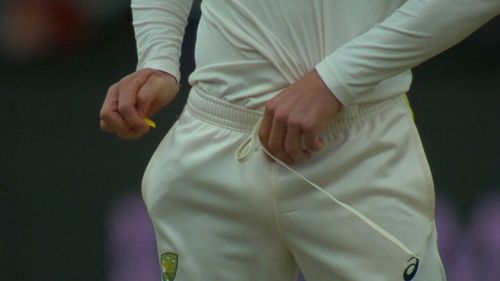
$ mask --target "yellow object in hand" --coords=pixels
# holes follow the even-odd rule
[[[146,122],[148,126],[152,128],[156,128],[156,123],[150,119],[146,117],[144,117],[144,121]]]

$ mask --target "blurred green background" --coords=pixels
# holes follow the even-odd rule
[[[44,15],[37,15],[41,7],[33,1],[1,1],[0,6],[2,17],[0,60],[0,89],[1,97],[0,208],[1,227],[0,236],[0,280],[96,280],[106,280],[109,262],[106,244],[107,220],[111,201],[132,190],[138,192],[143,171],[154,149],[181,111],[188,89],[185,79],[194,66],[192,53],[197,11],[191,17],[182,60],[184,90],[174,104],[155,117],[159,127],[140,141],[123,141],[100,131],[98,113],[107,88],[126,74],[134,71],[136,60],[135,45],[127,1],[98,2],[94,1],[42,1],[47,10]],[[455,206],[465,224],[478,200],[497,190],[500,182],[500,20],[496,19],[457,46],[416,68],[414,72],[414,83],[409,95],[433,172],[438,193]],[[56,31],[48,32],[49,39],[23,38],[20,34],[35,30],[34,38],[47,31],[37,29],[41,23],[53,26]],[[24,2],[25,8],[12,8],[14,2]],[[6,22],[24,17],[17,25]]]

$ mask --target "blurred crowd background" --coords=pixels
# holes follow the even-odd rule
[[[74,280],[145,281],[160,280],[152,229],[140,197],[140,183],[143,171],[156,146],[181,111],[189,88],[185,79],[194,66],[192,53],[199,9],[195,7],[190,18],[182,56],[183,90],[172,106],[155,116],[159,127],[142,140],[125,142],[100,131],[98,114],[102,100],[109,86],[135,69],[136,60],[134,39],[128,0],[0,0],[0,129],[1,134],[0,171],[0,280],[13,281],[23,280],[52,281]],[[415,69],[414,83],[409,95],[435,179],[437,194],[437,221],[441,251],[450,281],[495,281],[500,274],[500,21],[498,17],[460,44]]]

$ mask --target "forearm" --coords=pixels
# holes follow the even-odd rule
[[[158,69],[171,74],[179,81],[180,80],[179,61],[183,37],[188,16],[192,5],[193,0],[132,0],[131,8],[132,6],[133,24],[135,33],[138,56],[138,62],[137,69],[148,68]]]
[[[383,80],[410,69],[459,42],[475,30],[493,18],[500,13],[500,0],[409,0],[401,7],[385,20],[368,31],[339,48],[317,65],[317,69],[321,77],[329,88],[343,104],[354,104],[361,94],[370,90]]]

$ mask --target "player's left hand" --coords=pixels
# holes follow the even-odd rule
[[[265,110],[259,133],[260,140],[267,150],[283,162],[290,164],[305,159],[311,159],[311,152],[320,151],[324,146],[324,142],[320,137],[320,131],[325,124],[332,119],[340,108],[341,104],[324,83],[315,69],[304,76],[296,82],[285,89],[266,103]]]

